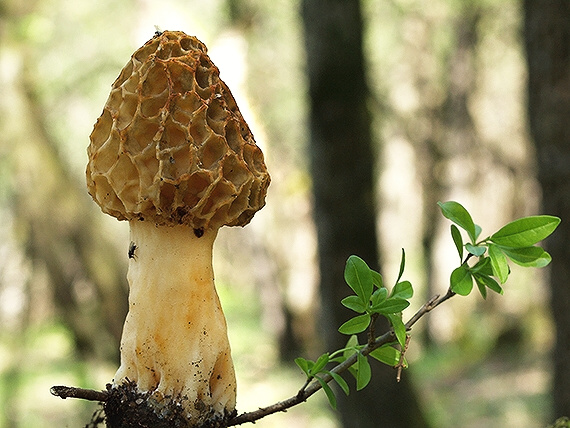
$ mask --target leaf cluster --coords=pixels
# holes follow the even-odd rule
[[[550,235],[556,228],[560,222],[559,218],[546,215],[523,217],[507,224],[490,236],[480,240],[481,228],[473,222],[471,215],[461,204],[453,201],[438,204],[442,213],[445,217],[452,221],[451,230],[451,235],[461,261],[461,265],[452,271],[450,278],[450,287],[453,292],[463,296],[469,295],[476,284],[482,296],[486,298],[488,289],[500,294],[503,293],[502,285],[506,282],[511,271],[509,261],[524,267],[544,267],[550,263],[552,257],[544,249],[536,244]],[[468,240],[464,243],[463,236],[459,228],[467,233]],[[474,263],[470,263],[473,258],[478,260]]]
[[[398,340],[403,347],[405,340],[405,329],[402,324],[400,313],[411,304],[407,301],[413,296],[413,287],[409,281],[401,281],[405,265],[405,253],[402,249],[402,255],[399,276],[390,293],[384,285],[382,276],[368,266],[364,260],[354,255],[350,256],[347,261],[344,273],[345,281],[355,294],[342,299],[341,304],[359,314],[342,324],[339,328],[339,332],[349,335],[361,333],[369,327],[375,315],[382,315],[388,318],[395,331]]]
[[[332,408],[336,409],[337,404],[335,394],[324,377],[326,375],[330,376],[338,385],[347,396],[350,392],[350,388],[342,376],[334,371],[326,369],[327,364],[332,363],[340,364],[352,356],[356,354],[356,362],[350,366],[348,370],[352,374],[356,381],[356,390],[358,391],[367,386],[371,379],[372,374],[370,364],[366,356],[370,356],[383,363],[393,366],[401,363],[407,367],[407,362],[403,359],[401,351],[397,349],[391,344],[386,344],[377,348],[365,355],[361,352],[366,345],[362,345],[358,343],[358,339],[356,335],[352,335],[347,342],[346,347],[335,352],[322,354],[315,362],[311,360],[300,357],[295,359],[295,362],[307,376],[307,380],[305,386],[314,379],[318,382],[325,393]],[[298,392],[302,394],[304,387]]]
[[[399,273],[394,285],[390,291],[384,284],[382,275],[368,266],[366,262],[357,256],[351,255],[347,260],[343,278],[354,293],[342,299],[341,304],[357,314],[338,327],[339,332],[350,336],[345,347],[332,353],[325,353],[314,361],[298,357],[295,362],[307,376],[306,382],[297,395],[302,396],[309,383],[316,380],[325,393],[332,407],[336,409],[336,398],[328,382],[333,379],[346,395],[350,394],[348,385],[336,370],[350,358],[348,370],[355,378],[357,391],[362,389],[371,381],[371,369],[367,356],[394,367],[407,367],[405,356],[408,339],[408,329],[422,316],[444,301],[456,294],[466,296],[470,294],[475,282],[483,298],[487,297],[487,288],[502,295],[502,285],[506,282],[511,271],[509,261],[524,267],[544,267],[550,263],[552,257],[538,243],[553,233],[560,222],[559,218],[546,215],[524,217],[509,223],[493,234],[483,239],[479,239],[482,230],[473,220],[469,212],[459,203],[451,201],[443,203],[438,201],[443,216],[451,221],[451,235],[460,259],[460,266],[451,272],[449,292],[443,297],[436,296],[422,307],[405,325],[402,319],[402,311],[410,305],[409,300],[414,294],[412,284],[402,279],[405,266],[405,253],[402,249]],[[386,317],[391,326],[387,341],[376,343],[374,324],[379,315]],[[368,344],[359,344],[357,334],[368,330]],[[331,370],[326,368],[329,363],[337,363]],[[465,241],[461,229],[468,236]],[[390,336],[396,339],[390,342]]]
[[[307,382],[316,379],[324,390],[331,406],[336,409],[336,399],[331,388],[321,377],[325,374],[329,374],[348,396],[349,390],[345,380],[339,374],[329,371],[325,367],[329,362],[342,363],[356,353],[356,362],[348,369],[356,381],[356,389],[360,390],[367,386],[371,379],[371,369],[367,357],[368,355],[383,363],[393,366],[400,364],[407,365],[398,346],[404,348],[407,334],[405,325],[402,320],[401,312],[410,305],[409,300],[413,295],[413,288],[410,282],[401,280],[405,266],[405,253],[402,249],[402,255],[398,277],[390,292],[384,285],[382,276],[376,271],[370,268],[364,260],[357,256],[353,255],[348,258],[345,266],[344,277],[347,284],[355,293],[343,299],[341,303],[358,314],[341,325],[338,331],[351,337],[344,348],[331,354],[327,353],[322,355],[315,361],[308,360],[303,358],[297,358],[295,362],[307,376]],[[379,315],[385,316],[391,324],[396,339],[395,343],[389,343],[377,348],[365,355],[361,351],[367,345],[358,343],[357,334],[369,329],[373,331],[373,324]]]

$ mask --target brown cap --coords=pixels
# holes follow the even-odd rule
[[[229,89],[219,77],[219,71],[207,55],[205,45],[195,38],[180,32],[167,31],[157,34],[133,54],[115,82],[102,114],[95,124],[88,150],[87,183],[89,193],[105,212],[121,220],[146,220],[161,224],[186,224],[196,229],[247,224],[258,210],[264,206],[266,193],[270,180],[262,154]]]

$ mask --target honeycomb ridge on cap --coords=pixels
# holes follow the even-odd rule
[[[196,38],[180,32],[167,31],[156,35],[134,53],[114,83],[105,106],[91,133],[86,174],[88,191],[104,212],[122,220],[139,220],[152,221],[159,225],[170,224],[187,224],[196,229],[247,224],[258,210],[265,206],[265,197],[270,178],[265,165],[263,156],[228,87],[219,77],[219,70],[208,57],[206,46]]]

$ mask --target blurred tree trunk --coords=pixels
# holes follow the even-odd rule
[[[374,189],[374,153],[372,149],[371,117],[367,106],[369,93],[366,81],[362,44],[363,27],[359,1],[350,0],[303,0],[302,15],[305,33],[310,102],[310,153],[318,243],[323,332],[327,350],[342,348],[348,338],[335,331],[352,314],[340,305],[340,300],[350,293],[342,277],[347,256],[355,253],[364,259],[374,268],[378,268],[378,248],[375,230],[376,220]],[[426,425],[407,375],[398,385],[395,371],[388,366],[374,365],[372,383],[363,390],[345,397],[342,393],[338,394],[344,427],[372,428],[391,427],[422,427]]]
[[[566,0],[524,0],[525,26],[524,31],[528,65],[528,108],[531,134],[537,150],[539,179],[543,194],[543,207],[546,213],[561,217],[563,221],[555,233],[546,244],[553,259],[550,267],[551,297],[551,306],[556,328],[556,342],[554,352],[554,371],[553,382],[554,410],[556,416],[570,415],[570,263],[570,226],[568,222],[570,218],[570,80],[570,3]]]
[[[424,260],[424,270],[426,277],[426,294],[428,298],[435,294],[438,288],[435,262],[437,258],[433,253],[438,230],[435,226],[442,218],[437,202],[447,198],[449,190],[458,185],[458,179],[452,176],[447,165],[458,158],[472,159],[480,149],[476,128],[468,107],[470,95],[475,91],[476,75],[474,56],[478,41],[477,30],[481,12],[478,4],[467,2],[460,5],[460,11],[452,22],[453,42],[444,56],[442,69],[446,71],[442,76],[430,75],[430,67],[427,63],[434,58],[425,53],[433,51],[433,33],[439,22],[430,22],[430,17],[425,17],[425,30],[421,35],[408,42],[407,55],[415,73],[414,82],[420,98],[418,111],[414,115],[414,120],[407,124],[407,136],[414,144],[418,159],[417,166],[422,189],[423,211],[423,229],[421,238]],[[431,319],[427,319],[425,322],[424,345],[432,346]],[[433,95],[440,85],[444,85],[446,97],[441,102],[433,103]],[[476,185],[476,178],[470,176],[470,182],[459,184],[468,186]],[[419,126],[420,123],[429,123],[431,126]]]

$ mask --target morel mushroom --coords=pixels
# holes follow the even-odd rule
[[[195,38],[180,32],[165,31],[156,35],[133,54],[115,82],[102,114],[95,124],[88,150],[87,185],[90,194],[104,212],[130,224],[129,268],[127,276],[129,284],[129,310],[124,326],[121,342],[121,364],[114,378],[113,389],[133,385],[150,407],[154,407],[159,418],[182,408],[185,426],[213,426],[212,421],[223,421],[235,414],[236,384],[225,320],[215,288],[212,264],[212,246],[218,230],[222,225],[245,226],[265,203],[266,192],[270,181],[262,154],[241,114],[229,89],[219,77],[219,71],[208,56],[206,46]]]

